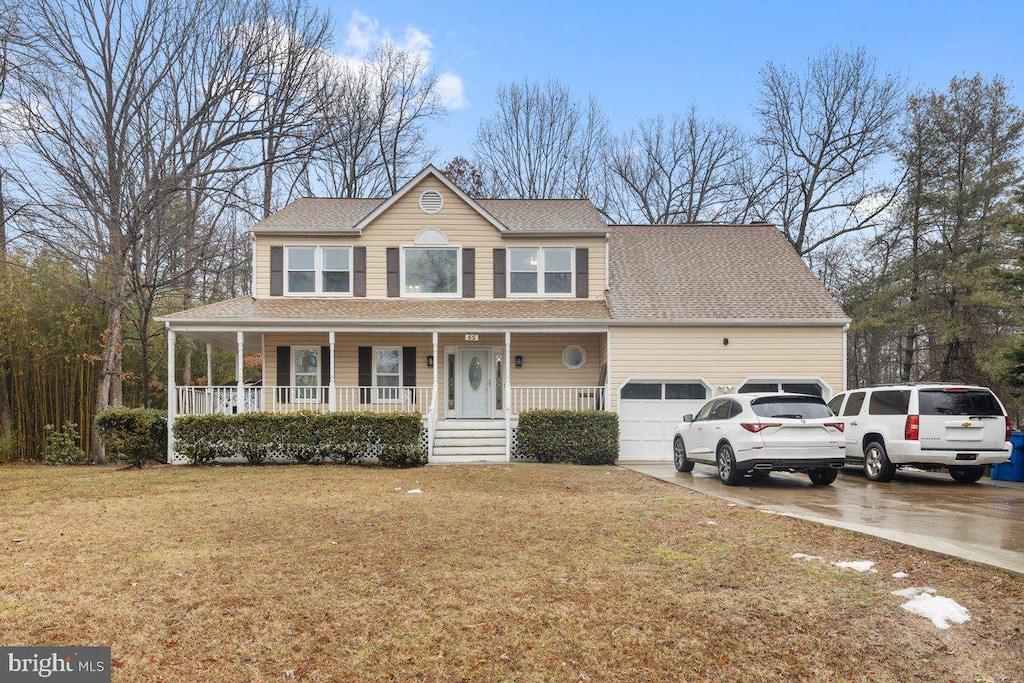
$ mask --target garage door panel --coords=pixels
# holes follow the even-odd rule
[[[676,425],[680,423],[685,414],[694,413],[705,403],[705,399],[686,400],[662,399],[640,399],[620,398],[619,405],[620,435],[620,448],[619,459],[623,461],[649,460],[660,461],[672,461],[672,441]],[[665,380],[669,384],[692,383],[692,380]],[[667,392],[671,396],[681,394],[676,386],[676,390]]]

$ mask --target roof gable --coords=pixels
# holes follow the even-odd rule
[[[353,226],[353,230],[360,232],[369,224],[397,203],[427,178],[432,177],[438,181],[475,211],[486,221],[492,225],[500,232],[507,232],[508,228],[442,173],[432,165],[428,165],[416,176],[400,188],[389,198],[374,209]]]

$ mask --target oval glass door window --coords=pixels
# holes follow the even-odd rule
[[[470,387],[474,392],[480,389],[482,378],[482,365],[477,357],[473,357],[470,362],[468,370]]]

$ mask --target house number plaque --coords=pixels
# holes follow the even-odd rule
[[[477,334],[465,334],[464,336],[464,340],[467,341],[474,342],[479,341],[479,335]]]

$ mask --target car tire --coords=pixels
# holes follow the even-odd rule
[[[725,442],[718,447],[716,454],[716,461],[719,473],[719,477],[723,484],[730,486],[736,485],[742,480],[743,473],[738,470],[733,450],[729,443]]]
[[[694,463],[687,458],[684,441],[681,436],[676,436],[673,443],[673,458],[675,469],[679,472],[684,473],[688,473],[692,471],[694,467]]]
[[[864,451],[864,470],[865,476],[868,480],[878,482],[887,482],[891,480],[895,473],[895,467],[888,458],[884,445],[876,441],[872,441],[866,447]]]
[[[983,476],[984,468],[980,466],[964,466],[960,467],[953,467],[949,468],[949,473],[953,480],[959,483],[975,483]]]
[[[808,471],[809,478],[812,484],[818,486],[827,486],[832,484],[836,480],[839,470],[827,468],[816,468]]]

